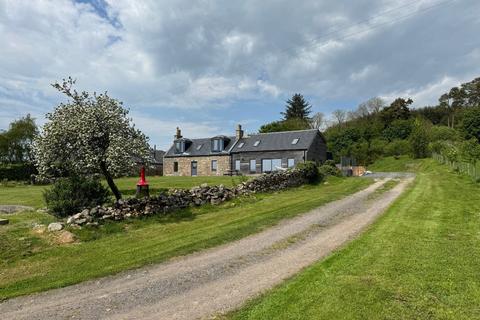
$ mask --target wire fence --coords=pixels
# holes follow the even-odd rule
[[[480,181],[480,177],[478,168],[478,165],[466,162],[456,161],[452,161],[448,160],[448,158],[440,154],[434,153],[433,152],[432,156],[434,159],[443,164],[447,165],[455,171],[470,176],[475,182],[479,182]]]

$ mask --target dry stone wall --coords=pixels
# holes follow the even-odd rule
[[[162,214],[166,214],[173,211],[190,207],[208,204],[217,205],[241,195],[246,195],[259,192],[277,191],[292,187],[299,186],[308,182],[307,171],[300,169],[294,169],[294,170],[280,171],[262,175],[231,188],[222,185],[214,186],[210,186],[206,184],[186,190],[184,189],[173,189],[168,192],[159,194],[148,198],[132,198],[117,201],[112,207],[103,207],[99,206],[84,210],[72,216],[67,219],[67,224],[79,226],[88,225],[97,225],[103,221],[109,220],[113,220],[117,221],[132,218]]]

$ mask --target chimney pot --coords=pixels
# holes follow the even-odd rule
[[[239,124],[237,124],[236,131],[236,139],[238,140],[242,138],[243,138],[244,132],[242,129],[242,126]]]
[[[176,133],[174,137],[175,139],[179,139],[182,138],[181,131],[179,127],[176,127]]]

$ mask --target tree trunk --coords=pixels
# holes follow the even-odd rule
[[[105,177],[110,188],[116,199],[116,200],[120,200],[122,197],[122,196],[117,186],[116,186],[112,177],[108,171],[104,162],[101,162],[100,167],[102,172]]]

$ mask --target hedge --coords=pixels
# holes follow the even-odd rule
[[[31,175],[37,173],[35,167],[31,164],[0,164],[0,181],[6,180],[27,181],[31,180]]]

